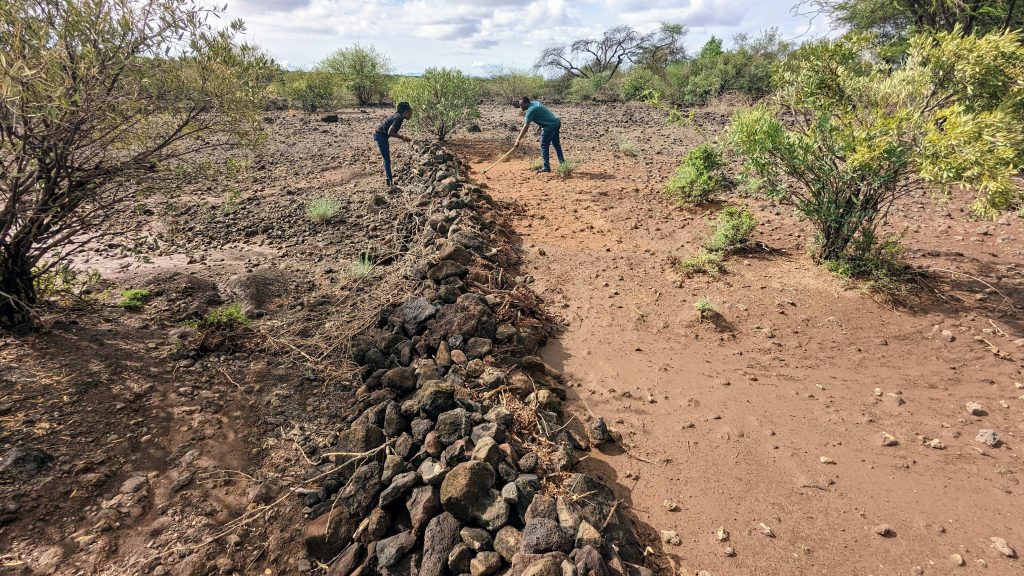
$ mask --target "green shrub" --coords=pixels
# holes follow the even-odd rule
[[[360,105],[382,103],[387,91],[391,69],[390,58],[379,52],[371,45],[365,47],[357,44],[351,47],[337,50],[316,65],[318,71],[334,75],[340,82],[340,86],[354,96]]]
[[[678,265],[679,271],[686,275],[691,276],[697,274],[703,274],[716,275],[724,271],[724,261],[721,253],[702,249],[697,255],[680,261]]]
[[[811,256],[817,261],[842,261],[856,243],[873,242],[878,222],[898,198],[910,193],[915,178],[943,187],[964,185],[980,192],[972,210],[986,217],[1012,208],[1023,199],[1015,180],[1024,151],[1024,89],[1024,45],[1019,32],[994,33],[981,37],[945,32],[911,37],[907,64],[894,69],[870,53],[871,39],[858,35],[807,44],[795,51],[779,71],[777,100],[735,116],[728,135],[733,148],[747,158],[747,167],[774,192],[791,202],[816,230]]]
[[[605,85],[609,83],[610,77],[606,72],[588,77],[578,77],[572,79],[567,92],[568,99],[573,102],[580,103],[590,102],[594,100]]]
[[[754,99],[759,99],[769,94],[772,88],[772,70],[790,50],[790,45],[780,39],[777,29],[772,28],[753,40],[743,33],[734,37],[734,47],[726,51],[720,39],[711,37],[694,59],[674,64],[668,67],[665,74],[665,89],[670,99],[691,106],[705,105],[711,100],[731,92],[741,93]]]
[[[701,322],[706,318],[714,318],[720,315],[719,311],[717,309],[708,298],[702,296],[694,305],[695,310],[698,312],[698,317]]]
[[[698,204],[710,202],[714,197],[727,183],[727,179],[723,169],[724,165],[721,154],[717,148],[710,144],[703,144],[685,155],[682,163],[666,185],[666,193],[677,201],[684,204]]]
[[[251,325],[251,321],[244,313],[239,303],[233,303],[228,306],[213,310],[206,314],[199,323],[200,325],[208,328],[223,329],[232,329],[240,327],[247,327]]]
[[[307,203],[305,210],[305,215],[308,220],[315,222],[321,222],[329,220],[335,217],[342,209],[343,205],[339,199],[328,197],[321,197],[312,200]]]
[[[290,72],[283,80],[286,95],[293,106],[297,105],[301,109],[308,112],[329,109],[337,104],[336,91],[337,87],[336,80],[331,74],[320,72]]]
[[[121,299],[118,303],[119,306],[127,310],[135,311],[141,309],[144,303],[150,297],[150,291],[146,289],[128,289],[121,292]]]
[[[640,149],[636,143],[627,139],[620,139],[617,144],[618,150],[627,156],[632,157],[636,157],[640,155]]]
[[[911,269],[904,261],[905,249],[897,238],[878,242],[874,237],[857,238],[849,251],[836,259],[823,261],[826,269],[846,279],[864,281],[866,289],[878,293],[895,302],[904,301],[914,280]]]
[[[528,96],[532,98],[540,97],[545,85],[544,78],[537,74],[533,74],[525,70],[509,69],[497,66],[491,73],[484,83],[485,93],[505,104],[516,102],[523,96]]]
[[[755,229],[758,223],[756,219],[749,211],[742,207],[727,207],[720,211],[717,216],[714,231],[706,243],[707,249],[714,252],[727,253],[733,251],[746,245]]]
[[[421,77],[403,77],[392,88],[392,99],[396,101],[408,101],[413,109],[412,126],[435,135],[442,142],[460,126],[479,117],[480,113],[477,107],[478,97],[478,88],[474,81],[455,68],[428,68]]]
[[[574,171],[578,168],[578,164],[575,162],[566,160],[566,161],[558,163],[555,172],[560,178],[567,179],[571,177]]]
[[[621,88],[621,98],[625,101],[636,101],[645,100],[648,92],[662,93],[664,90],[664,84],[661,78],[646,67],[637,66],[631,69],[624,79]]]

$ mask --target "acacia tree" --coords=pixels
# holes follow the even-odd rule
[[[535,66],[539,69],[546,69],[582,78],[590,78],[597,75],[606,75],[610,80],[623,67],[640,64],[655,70],[663,69],[668,63],[681,59],[685,54],[682,42],[686,30],[680,24],[663,24],[657,32],[641,33],[626,25],[618,26],[608,30],[599,38],[586,38],[577,40],[568,45],[555,45],[543,50]]]
[[[388,85],[388,76],[391,72],[390,59],[373,46],[362,46],[358,44],[351,47],[335,51],[316,66],[318,70],[339,76],[342,84],[357,100],[360,105],[381,103],[386,93]]]
[[[877,225],[898,198],[908,193],[916,180],[944,187],[963,186],[979,192],[972,210],[985,217],[1019,206],[1024,197],[1015,179],[1024,151],[1024,68],[1024,46],[1017,32],[991,33],[982,37],[955,31],[911,37],[906,64],[894,68],[881,63],[869,53],[870,37],[854,34],[843,39],[806,44],[794,52],[780,70],[775,99],[734,117],[729,133],[730,144],[747,159],[749,169],[760,178],[768,191],[790,199],[816,229],[815,259],[823,261],[841,260],[849,256],[850,246],[872,247]]]
[[[245,29],[240,20],[219,31],[208,23],[220,13],[191,0],[6,0],[0,3],[0,280],[0,326],[9,328],[29,324],[31,307],[38,301],[34,281],[59,265],[104,232],[102,226],[120,208],[138,195],[159,190],[173,192],[189,172],[187,159],[215,148],[259,139],[265,85],[272,70],[271,61],[253,47],[236,43],[234,37]]]

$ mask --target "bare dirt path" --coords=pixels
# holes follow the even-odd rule
[[[683,279],[671,266],[669,254],[689,255],[708,231],[709,214],[676,209],[658,193],[668,168],[689,145],[686,135],[630,133],[646,152],[638,159],[614,151],[614,133],[581,134],[571,110],[562,137],[571,158],[584,160],[571,180],[530,173],[527,154],[493,168],[484,180],[495,198],[519,205],[518,229],[537,290],[568,325],[561,339],[547,348],[546,357],[577,384],[574,410],[601,416],[622,434],[630,454],[608,450],[587,466],[631,489],[631,504],[638,517],[657,530],[677,530],[682,545],[664,547],[688,575],[701,568],[716,574],[893,574],[974,572],[1020,574],[1020,559],[1006,559],[989,545],[998,536],[1024,552],[1019,440],[1024,431],[1021,360],[1019,317],[1007,307],[1021,304],[1019,259],[1022,227],[1019,218],[988,226],[964,220],[960,207],[933,208],[925,197],[905,206],[908,245],[932,267],[962,270],[984,279],[1010,302],[975,281],[944,286],[953,302],[930,296],[912,310],[892,309],[810,263],[801,251],[805,240],[788,208],[749,203],[761,221],[758,239],[780,252],[734,258],[723,277]],[[484,143],[464,146],[479,172],[506,143]],[[724,315],[720,323],[699,322],[693,306],[699,297],[708,297]],[[1004,443],[995,449],[974,440],[980,429],[995,429]],[[987,414],[972,417],[965,403],[980,402]],[[1000,360],[980,337],[1009,354]],[[896,437],[898,445],[882,446],[883,432]],[[714,533],[722,526],[731,536],[719,543]],[[956,567],[952,555],[961,554],[967,567]],[[923,445],[938,438],[944,450]]]

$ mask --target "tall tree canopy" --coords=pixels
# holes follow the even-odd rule
[[[658,31],[642,33],[626,25],[618,26],[605,31],[601,37],[579,39],[567,45],[557,45],[546,48],[540,55],[535,67],[583,78],[589,78],[599,74],[612,78],[621,68],[633,65],[642,65],[662,70],[667,64],[682,59],[685,53],[682,41],[686,32],[681,24],[663,24]]]

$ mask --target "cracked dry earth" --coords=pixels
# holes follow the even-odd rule
[[[702,569],[714,574],[1020,574],[1022,561],[1001,554],[992,537],[1024,549],[1020,444],[1024,432],[1023,341],[1024,224],[1014,215],[993,223],[972,221],[966,212],[971,198],[963,194],[941,207],[923,193],[904,199],[885,228],[904,235],[909,263],[931,271],[928,282],[906,306],[889,306],[812,264],[804,253],[806,227],[787,206],[733,196],[725,202],[749,206],[761,222],[754,238],[768,248],[732,258],[720,278],[681,277],[670,258],[695,253],[715,212],[677,208],[659,191],[683,153],[724,128],[726,115],[704,112],[692,128],[665,126],[652,111],[638,107],[553,107],[563,118],[562,140],[568,157],[581,163],[570,180],[530,172],[535,149],[525,145],[513,159],[479,175],[509,145],[511,128],[519,121],[514,108],[487,109],[484,131],[457,143],[495,199],[516,204],[516,225],[535,288],[567,325],[560,339],[546,348],[546,359],[575,382],[575,410],[604,417],[622,436],[622,448],[594,455],[583,464],[602,479],[633,488],[624,497],[635,513],[655,530],[675,530],[682,542],[664,547],[685,575]],[[693,303],[706,296],[722,314],[720,322],[699,322]],[[617,151],[622,138],[638,143],[642,153],[633,159]],[[1002,442],[993,448],[975,439],[981,429],[994,430]],[[971,414],[969,401],[983,407]]]

